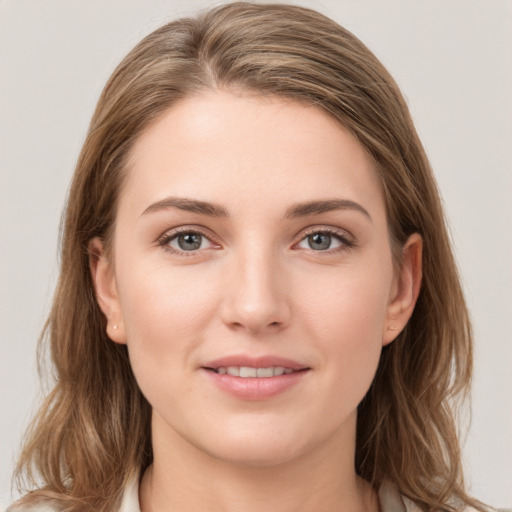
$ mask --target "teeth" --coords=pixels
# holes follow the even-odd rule
[[[277,373],[275,373],[275,369],[271,368],[258,368],[257,371],[257,377],[271,377],[275,375],[277,375]]]
[[[231,376],[240,376],[240,368],[238,367],[228,367],[227,370],[227,374]]]
[[[257,368],[247,367],[240,367],[239,377],[249,377],[253,378],[258,376],[257,375],[258,369]]]
[[[220,367],[216,369],[217,373],[224,375],[225,374],[232,376],[240,377],[245,378],[268,377],[280,376],[284,374],[291,374],[294,370],[288,368],[280,367],[259,368],[249,367],[238,367],[230,366],[228,367]]]

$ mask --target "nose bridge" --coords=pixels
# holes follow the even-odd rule
[[[226,299],[225,321],[232,326],[242,326],[250,331],[255,332],[269,328],[274,329],[282,327],[288,323],[290,310],[284,282],[285,276],[275,251],[271,244],[257,244],[256,248],[252,243],[234,253],[233,269]]]

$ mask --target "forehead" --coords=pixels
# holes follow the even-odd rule
[[[131,204],[140,210],[146,203],[171,195],[181,195],[203,200],[252,203],[267,197],[277,203],[307,201],[320,197],[339,196],[361,200],[378,207],[384,206],[380,181],[371,158],[354,136],[321,109],[292,100],[215,91],[187,98],[170,108],[140,136],[132,151],[125,190],[120,196],[129,195]]]

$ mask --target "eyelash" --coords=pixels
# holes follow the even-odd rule
[[[343,234],[337,229],[323,227],[321,228],[310,228],[302,234],[302,236],[298,242],[294,243],[293,248],[313,234],[327,235],[333,237],[341,243],[340,247],[334,249],[320,250],[309,249],[310,252],[316,255],[326,255],[335,254],[355,247],[356,243],[353,237],[345,232]],[[200,249],[188,251],[182,251],[171,247],[169,243],[175,239],[181,234],[197,235],[205,238],[211,243],[216,243],[212,236],[196,228],[181,227],[165,233],[159,238],[157,242],[160,247],[169,253],[187,257],[191,257],[198,256],[201,251]]]
[[[212,235],[206,235],[203,231],[193,228],[181,227],[165,233],[158,239],[158,245],[163,249],[169,253],[187,257],[193,257],[199,255],[200,250],[186,251],[182,251],[174,248],[169,245],[170,242],[175,239],[181,234],[185,234],[198,235],[207,239],[210,243],[214,243]]]
[[[337,248],[320,251],[319,250],[309,249],[310,252],[316,255],[322,256],[323,255],[330,255],[339,253],[355,247],[356,243],[354,237],[346,232],[341,232],[337,229],[325,227],[320,228],[314,227],[305,231],[299,241],[294,246],[311,236],[315,234],[326,235],[330,236],[340,242],[341,246]]]

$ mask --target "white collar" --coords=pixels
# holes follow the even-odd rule
[[[121,504],[119,512],[140,512],[139,495],[139,481],[140,479],[138,475],[136,475],[129,481],[124,490]]]

